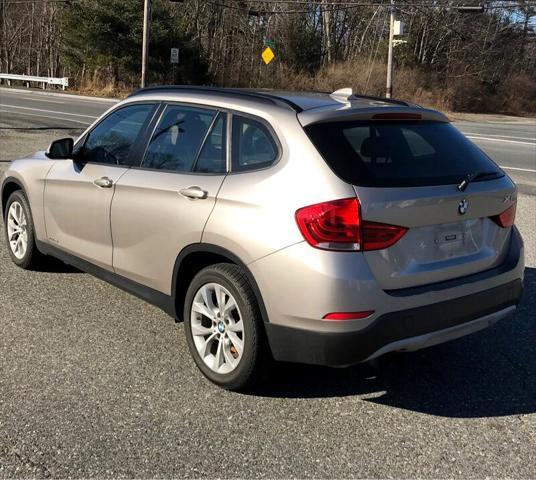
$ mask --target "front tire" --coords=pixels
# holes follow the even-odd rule
[[[43,257],[38,250],[35,243],[35,231],[31,212],[28,200],[22,190],[17,190],[10,195],[6,204],[4,221],[5,227],[5,236],[8,249],[11,259],[15,264],[24,269],[36,269],[42,262]]]
[[[206,267],[195,276],[187,290],[184,312],[184,320],[186,339],[191,353],[197,366],[206,377],[214,383],[229,390],[238,391],[250,388],[264,378],[269,362],[269,356],[262,322],[256,298],[244,271],[236,265],[223,263]]]

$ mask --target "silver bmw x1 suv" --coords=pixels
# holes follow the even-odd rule
[[[175,318],[183,320],[190,352],[205,377],[228,389],[243,389],[258,380],[273,360],[345,367],[392,351],[415,350],[475,332],[513,314],[521,298],[524,262],[522,238],[514,225],[517,189],[509,176],[452,126],[443,114],[400,101],[354,95],[349,88],[331,94],[251,91],[195,87],[159,87],[140,90],[110,109],[79,138],[56,140],[47,150],[13,162],[1,181],[1,197],[7,243],[13,261],[22,268],[33,268],[46,254],[100,277],[156,305]]]

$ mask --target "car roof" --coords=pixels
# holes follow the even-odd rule
[[[235,97],[242,97],[246,99],[254,99],[281,105],[294,110],[298,113],[315,108],[325,108],[331,106],[335,108],[340,107],[340,100],[336,99],[334,94],[315,91],[294,91],[263,89],[249,89],[178,85],[156,86],[139,89],[131,94],[128,98],[149,93],[173,94],[188,93],[210,94],[220,96]],[[382,105],[399,105],[410,106],[410,104],[401,100],[355,94],[351,93],[349,100],[353,107],[360,107],[364,108]]]
[[[230,101],[234,103],[246,101],[260,103],[293,111],[297,114],[302,124],[307,124],[330,119],[338,119],[347,118],[349,114],[354,115],[358,113],[368,115],[378,111],[407,112],[416,112],[431,119],[442,121],[448,121],[442,114],[436,111],[426,109],[402,100],[356,94],[349,88],[341,89],[331,93],[311,91],[295,91],[260,89],[248,89],[179,85],[157,86],[142,88],[131,94],[128,98],[148,96],[152,97],[156,96],[175,97],[179,99],[183,96],[205,98],[209,96],[221,102]]]
[[[301,107],[282,97],[278,97],[273,95],[268,95],[264,92],[247,89],[211,87],[203,86],[175,85],[170,86],[155,86],[138,89],[126,98],[149,96],[176,97],[180,99],[185,96],[203,99],[208,96],[219,101],[231,101],[231,103],[252,102],[268,104],[274,106],[278,106],[298,112],[302,111]]]
[[[324,108],[332,106],[334,108],[340,107],[341,103],[351,103],[353,108],[366,108],[383,105],[396,105],[409,106],[410,104],[402,100],[355,94],[348,88],[349,96],[342,95],[338,98],[337,92],[332,93],[316,91],[295,91],[273,90],[257,90],[256,92],[282,99],[292,102],[300,107],[301,111],[305,111],[317,108]]]

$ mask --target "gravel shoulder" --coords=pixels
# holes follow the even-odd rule
[[[454,121],[460,121],[490,123],[505,123],[523,125],[536,125],[536,116],[518,116],[499,114],[461,113],[463,112],[448,112],[449,118]]]

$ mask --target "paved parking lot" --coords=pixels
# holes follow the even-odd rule
[[[225,392],[204,380],[189,357],[182,327],[159,310],[95,278],[59,265],[51,265],[53,271],[27,272],[15,267],[8,258],[1,225],[0,258],[0,477],[383,477],[534,478],[536,471],[536,196],[520,195],[517,221],[525,238],[527,253],[526,294],[515,319],[464,339],[416,353],[390,355],[381,359],[376,367],[362,366],[341,370],[288,365],[278,368],[269,384],[249,395]],[[4,137],[1,145],[14,153],[29,145],[8,143]]]

